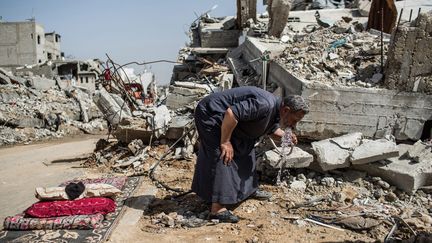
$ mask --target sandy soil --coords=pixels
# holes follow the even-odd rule
[[[80,163],[94,150],[95,144],[101,136],[88,136],[63,139],[29,145],[22,145],[0,149],[0,219],[10,215],[20,213],[33,203],[37,201],[34,195],[34,188],[40,186],[55,186],[66,180],[94,173],[95,172],[81,168]]]

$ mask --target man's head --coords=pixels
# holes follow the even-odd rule
[[[290,96],[286,96],[283,100],[283,103],[280,109],[280,124],[282,128],[290,127],[295,128],[296,124],[309,112],[309,108],[305,101],[301,96],[297,95],[288,95]]]

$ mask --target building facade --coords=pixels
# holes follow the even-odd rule
[[[43,63],[49,60],[60,60],[62,57],[60,46],[61,40],[61,36],[55,32],[45,33],[44,27],[33,20],[29,21],[21,22],[0,22],[0,66],[7,66],[12,67],[16,66],[29,65],[39,63]]]

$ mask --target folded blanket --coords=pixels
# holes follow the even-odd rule
[[[114,186],[106,184],[86,184],[85,187],[84,192],[77,198],[75,200],[84,198],[97,197],[105,197],[114,198],[122,192]],[[35,190],[35,194],[36,198],[42,201],[55,200],[68,200],[69,198],[65,190],[65,187],[37,187]]]
[[[102,222],[104,218],[103,214],[85,215],[80,215],[59,217],[41,218],[28,218],[24,217],[24,214],[17,214],[19,215],[6,217],[4,221],[4,229],[9,230],[45,230],[68,229],[94,229],[102,226]]]
[[[115,211],[116,205],[113,199],[108,198],[98,197],[92,198],[85,198],[76,200],[54,201],[43,201],[35,203],[26,210],[25,214],[31,217],[43,218],[64,216],[79,215],[88,215],[95,214],[99,213],[104,215],[111,212]]]

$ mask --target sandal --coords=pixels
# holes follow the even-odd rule
[[[210,220],[215,219],[219,220],[220,223],[235,223],[239,222],[239,217],[233,214],[228,210],[227,210],[220,212],[216,214],[210,214],[209,217]]]

